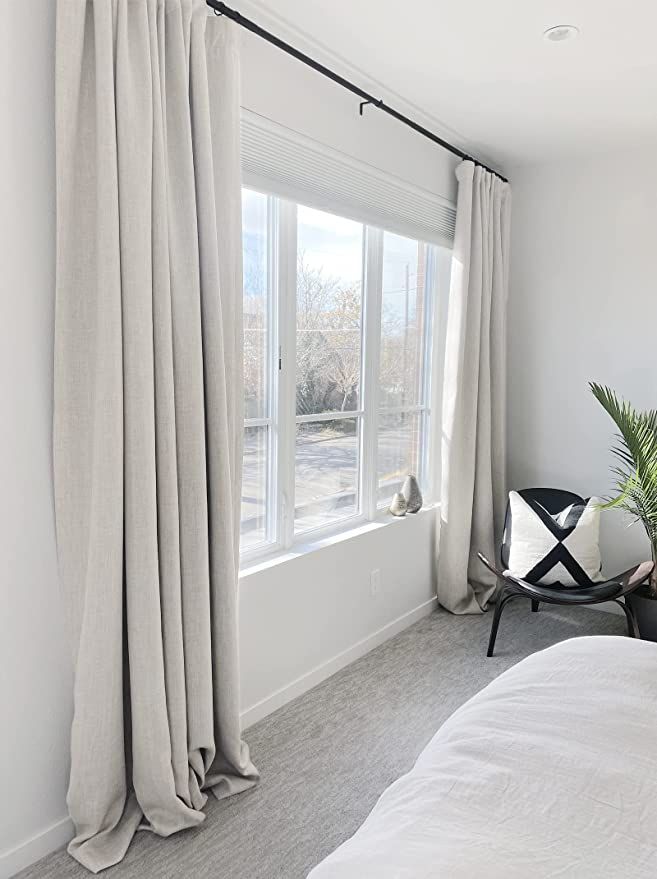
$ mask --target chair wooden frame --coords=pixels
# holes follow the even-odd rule
[[[509,601],[519,597],[530,598],[533,612],[537,612],[541,603],[564,605],[593,605],[608,602],[617,603],[623,610],[627,621],[628,635],[632,637],[640,637],[637,621],[633,610],[627,600],[627,596],[640,587],[649,577],[655,563],[646,561],[631,568],[614,578],[587,588],[578,588],[539,586],[512,576],[500,570],[487,559],[482,553],[478,553],[479,559],[498,579],[502,586],[498,594],[493,616],[487,653],[488,658],[493,656],[494,649],[501,616],[504,608]]]

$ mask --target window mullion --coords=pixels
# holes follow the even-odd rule
[[[404,414],[410,413],[411,414],[423,412],[429,408],[428,406],[417,404],[408,404],[410,405],[405,405],[390,407],[379,407],[379,414],[383,416],[387,415]]]
[[[361,448],[360,489],[362,513],[369,519],[374,519],[377,511],[377,484],[378,480],[377,453],[378,410],[379,401],[378,386],[380,354],[382,293],[383,255],[383,232],[373,227],[367,227],[365,234],[365,262],[364,271],[362,379],[363,409],[361,437]]]
[[[285,549],[292,545],[294,535],[296,414],[296,333],[297,209],[295,203],[279,200],[279,300],[278,304],[279,324],[279,356],[278,367],[279,385],[278,414],[279,436],[278,453],[278,540]]]
[[[362,416],[364,412],[360,410],[346,410],[337,412],[315,413],[303,415],[295,415],[296,424],[322,422],[339,420],[341,421]]]

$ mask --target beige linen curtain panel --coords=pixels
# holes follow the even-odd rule
[[[68,851],[94,873],[120,860],[138,827],[166,836],[201,823],[208,789],[220,798],[247,789],[258,779],[240,735],[237,626],[237,589],[242,427],[242,323],[238,57],[230,24],[209,14],[203,0],[59,0],[57,10],[56,113],[58,234],[55,348],[54,469],[59,560],[75,647],[75,703],[68,802],[76,833]]]
[[[508,184],[468,160],[457,167],[458,197],[447,326],[443,396],[441,521],[437,575],[437,591],[440,604],[454,613],[481,613],[496,590],[495,580],[477,559],[477,550],[494,559],[506,502],[505,457],[506,310],[508,289],[511,191]]]

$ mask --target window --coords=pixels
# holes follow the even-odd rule
[[[447,250],[245,188],[243,194],[245,412],[241,547],[244,556],[291,545],[294,540],[322,529],[376,516],[378,509],[386,507],[408,473],[415,473],[426,491],[429,459],[431,360],[436,255]]]
[[[245,397],[244,404],[245,424],[241,515],[241,549],[245,550],[265,544],[272,539],[270,518],[267,513],[267,501],[271,492],[270,467],[272,452],[272,422],[269,361],[271,357],[271,340],[272,304],[270,295],[271,269],[269,251],[269,198],[249,190],[243,190],[244,375]]]
[[[377,439],[378,461],[377,502],[388,503],[400,488],[408,472],[418,475],[420,482],[425,481],[424,440],[428,426],[429,359],[430,341],[426,336],[430,322],[427,318],[426,273],[427,249],[424,244],[387,232],[383,235],[383,267],[380,344],[378,429]]]
[[[361,416],[344,417],[360,411],[363,308],[363,225],[309,208],[299,207],[297,214],[296,345],[295,532],[299,533],[355,515],[359,509],[359,443],[361,432]]]

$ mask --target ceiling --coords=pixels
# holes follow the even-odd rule
[[[503,0],[407,0],[403,3],[390,0],[243,0],[234,6],[307,50],[312,47],[361,84],[378,86],[380,96],[394,107],[396,101],[439,131],[450,133],[454,141],[503,166],[589,152],[605,152],[657,138],[657,0]],[[547,42],[542,35],[545,28],[559,24],[575,24],[581,31],[576,39],[561,43]]]

